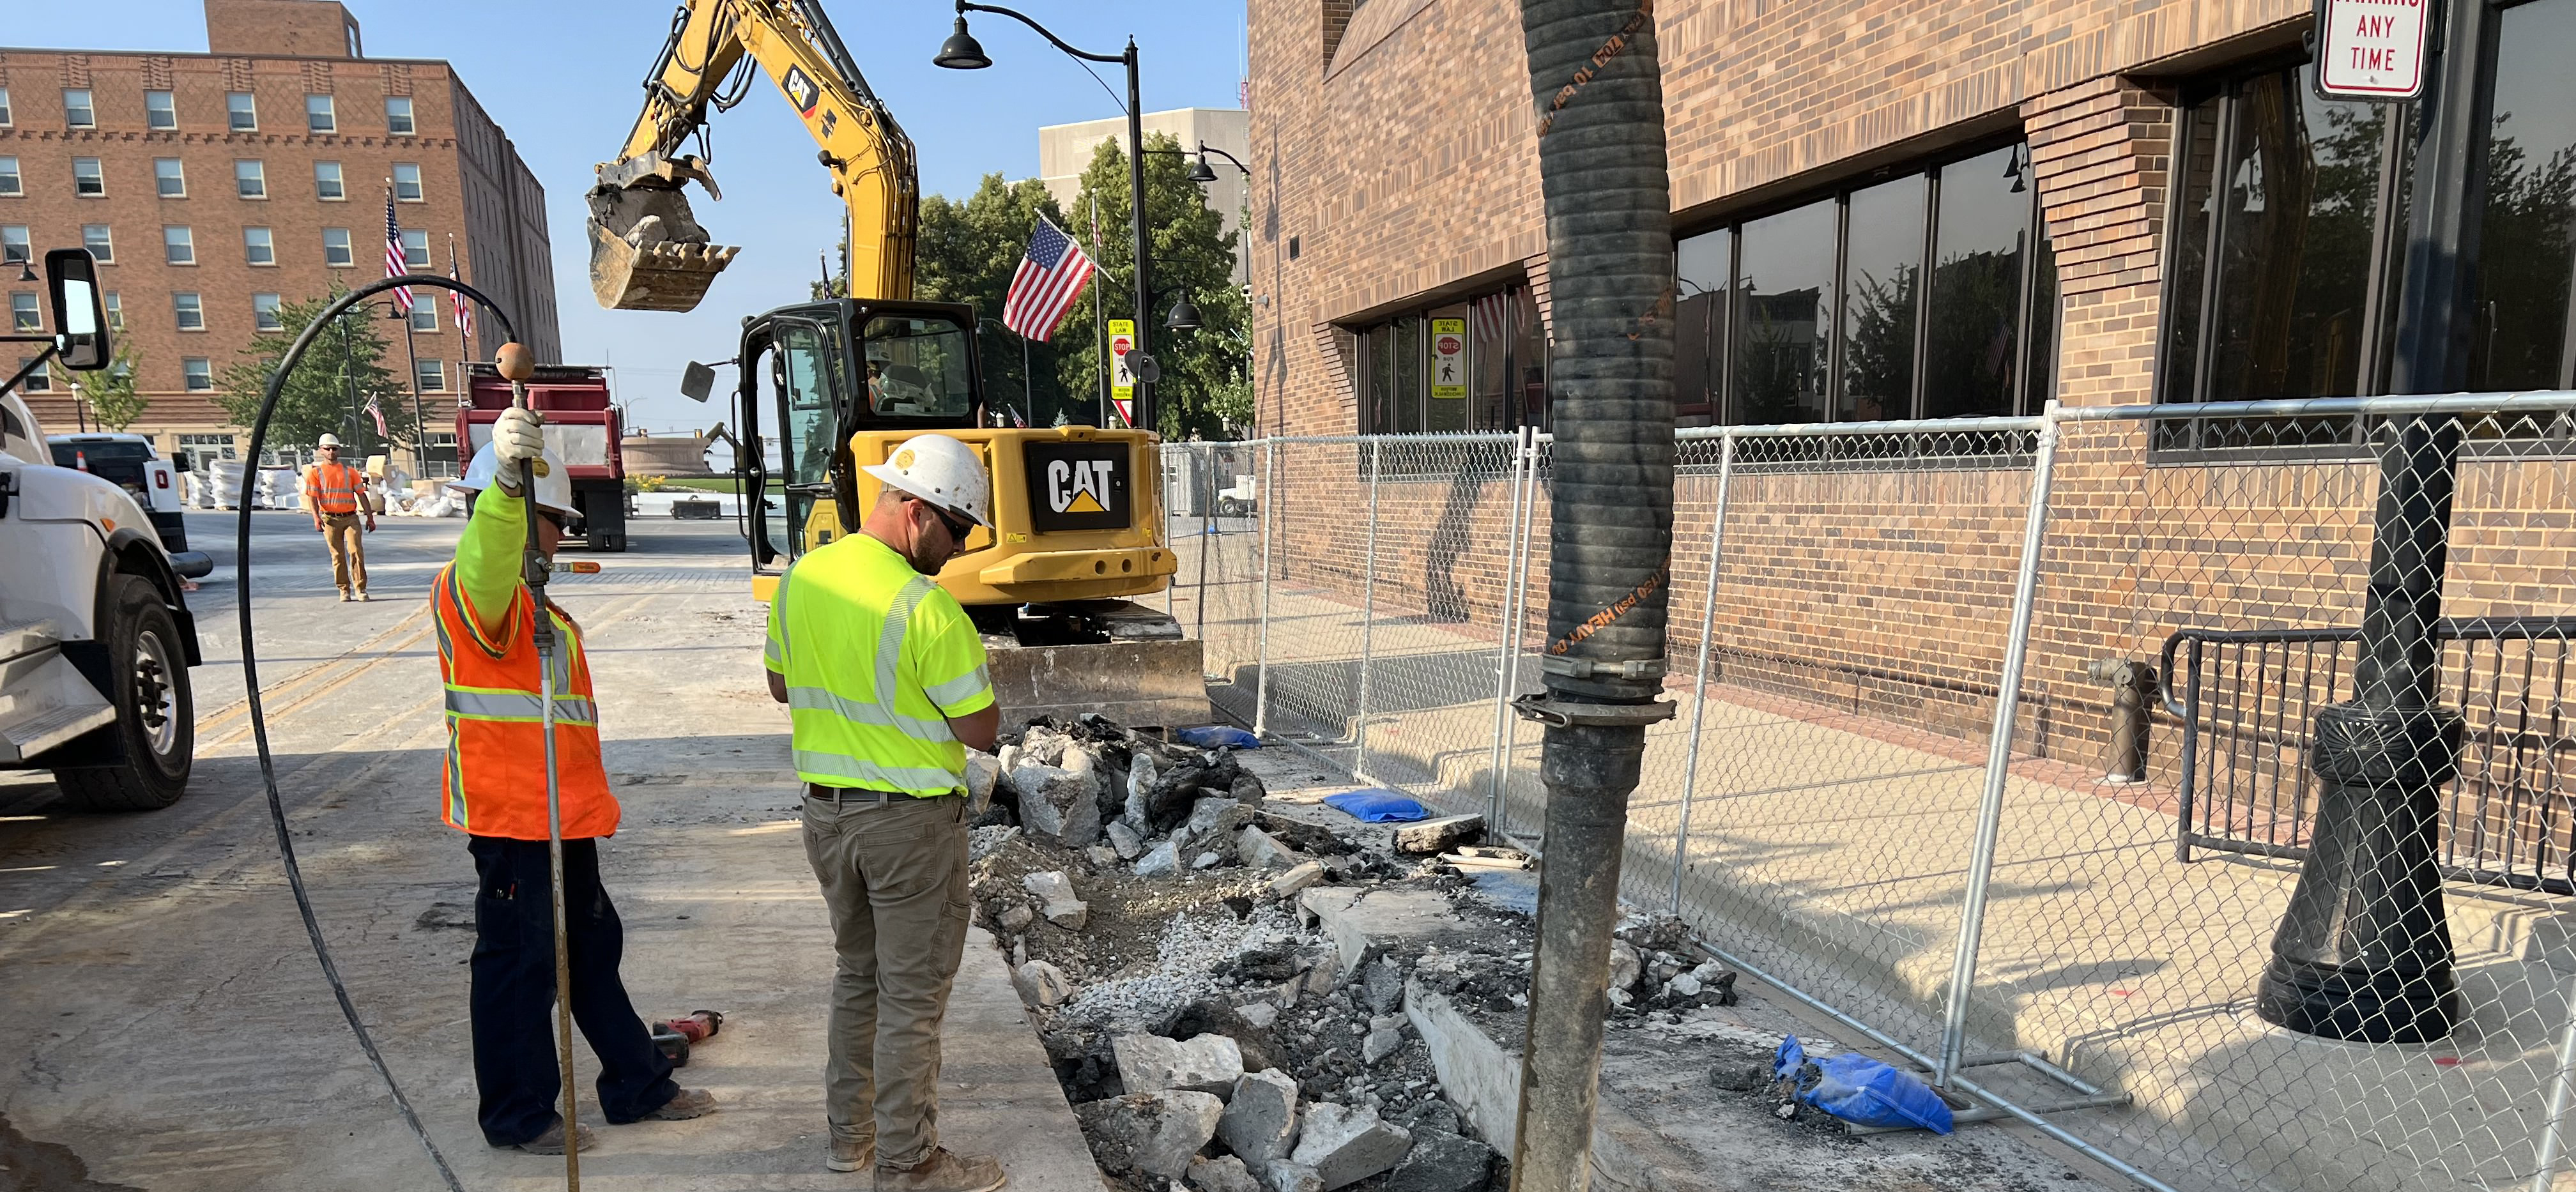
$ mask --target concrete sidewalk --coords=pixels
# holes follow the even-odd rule
[[[2496,1188],[2529,1180],[2576,971],[2566,898],[2450,889],[2446,895],[2466,1022],[2443,1044],[2369,1047],[2281,1032],[2252,1014],[2252,997],[2297,871],[2293,865],[2203,851],[2193,864],[2177,862],[2171,790],[2097,785],[2091,766],[2017,757],[2008,788],[1969,1017],[1971,1050],[2029,1048],[2137,1099],[2131,1108],[2060,1115],[2059,1122],[2178,1186],[2194,1188],[2368,1189]],[[1650,730],[1644,780],[1634,798],[1622,894],[1645,910],[1674,907],[1674,859],[1682,856],[1679,910],[1714,942],[1923,1052],[1937,1052],[1984,780],[1984,741],[1938,736],[1835,707],[1720,683],[1700,698],[1683,679],[1672,693],[1681,716]],[[1270,727],[1313,740],[1324,755],[1456,810],[1482,810],[1491,790],[1497,645],[1486,628],[1427,623],[1382,605],[1369,628],[1368,720],[1359,724],[1362,609],[1343,595],[1279,583],[1269,595]],[[1211,672],[1229,671],[1248,688],[1258,642],[1259,584],[1210,591]],[[1505,822],[1526,835],[1543,825],[1537,734],[1512,723]],[[1686,847],[1677,849],[1693,720],[1702,738]],[[2016,1077],[2003,1081],[2030,1104],[2059,1094]],[[1195,624],[1194,592],[1175,599],[1183,624]],[[1518,691],[1536,688],[1535,662],[1525,657]]]

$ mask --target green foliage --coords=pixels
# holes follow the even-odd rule
[[[985,176],[974,193],[960,202],[934,194],[923,199],[915,269],[915,295],[926,300],[968,303],[985,322],[978,337],[988,405],[1018,409],[1034,425],[1050,425],[1059,412],[1091,410],[1096,397],[1089,382],[1070,388],[1059,382],[1059,362],[1071,324],[1046,343],[1026,344],[1026,372],[1036,377],[1032,385],[1024,374],[1022,339],[999,324],[1008,289],[1040,215],[1080,237],[1042,183],[1030,180],[1006,184],[997,172]]]
[[[323,433],[338,433],[349,443],[344,459],[363,460],[375,438],[373,421],[360,408],[368,395],[379,397],[393,444],[409,445],[414,431],[407,403],[395,400],[409,391],[384,364],[389,348],[377,332],[371,306],[360,305],[345,313],[317,337],[283,387],[270,424],[269,443],[283,447],[310,445]],[[225,368],[213,398],[234,426],[249,428],[255,422],[266,385],[294,341],[339,294],[283,304],[278,312],[282,330],[258,334],[242,352],[243,359]]]
[[[1150,350],[1161,366],[1159,431],[1169,439],[1227,437],[1251,420],[1248,301],[1233,278],[1235,242],[1199,186],[1187,180],[1190,158],[1169,153],[1148,153],[1143,167],[1156,309],[1142,316]],[[1091,283],[1101,287],[1106,319],[1131,317],[1133,309],[1131,207],[1128,162],[1115,140],[1102,142],[1082,176],[1082,194],[1065,229],[1081,240],[1103,271]],[[1093,393],[1103,345],[1091,302],[1085,300],[1056,332],[1057,376],[1068,392]],[[1175,286],[1184,288],[1201,313],[1204,327],[1194,332],[1166,332],[1161,324],[1176,296]],[[1150,133],[1144,141],[1148,150],[1174,150],[1180,146],[1170,136]],[[1094,243],[1089,205],[1096,200],[1099,235]]]
[[[80,378],[80,386],[89,408],[90,418],[109,431],[122,432],[141,417],[149,405],[149,399],[137,392],[136,371],[140,358],[128,341],[119,342],[108,368]]]

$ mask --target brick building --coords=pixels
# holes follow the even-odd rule
[[[0,253],[10,258],[85,243],[101,258],[103,284],[124,343],[139,351],[139,387],[151,404],[131,430],[155,436],[164,454],[189,460],[234,452],[248,437],[210,401],[215,382],[268,321],[272,307],[366,284],[385,275],[385,196],[390,186],[411,267],[445,274],[452,245],[460,274],[507,307],[541,359],[560,354],[542,186],[451,66],[443,61],[364,57],[358,22],[332,0],[206,0],[209,54],[0,49]],[[440,292],[420,291],[410,327],[425,425],[449,421],[465,360],[488,358],[493,344],[464,341]],[[69,431],[81,422],[66,375],[54,375],[27,396],[50,430]],[[41,318],[40,286],[17,283],[14,264],[0,277],[17,323]],[[408,365],[399,314],[381,302],[390,368],[398,377]],[[411,421],[410,387],[381,402],[389,423]],[[430,468],[453,467],[453,447],[433,430]]]

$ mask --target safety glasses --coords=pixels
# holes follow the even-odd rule
[[[977,527],[974,522],[951,516],[946,510],[925,501],[924,506],[930,510],[948,531],[956,544],[962,546]]]

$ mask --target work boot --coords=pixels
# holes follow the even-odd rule
[[[357,591],[355,598],[357,602],[370,602],[370,596],[363,588]]]
[[[943,1148],[936,1148],[924,1160],[906,1169],[880,1164],[874,1176],[874,1192],[993,1192],[1003,1186],[1007,1178],[996,1158],[989,1156],[959,1156]]]
[[[350,602],[354,599],[350,590],[344,588],[339,590],[339,598],[340,602]]]
[[[875,1153],[873,1138],[846,1139],[835,1136],[830,1141],[830,1152],[825,1164],[829,1170],[837,1172],[854,1172],[867,1169],[873,1165]]]
[[[683,1089],[661,1106],[646,1115],[649,1120],[677,1121],[693,1119],[714,1111],[717,1107],[711,1092],[703,1089]]]
[[[565,1151],[565,1131],[563,1122],[559,1116],[548,1129],[536,1138],[507,1148],[537,1155],[562,1155]],[[574,1136],[577,1140],[577,1149],[585,1151],[591,1149],[596,1142],[593,1133],[587,1125],[576,1125]]]

